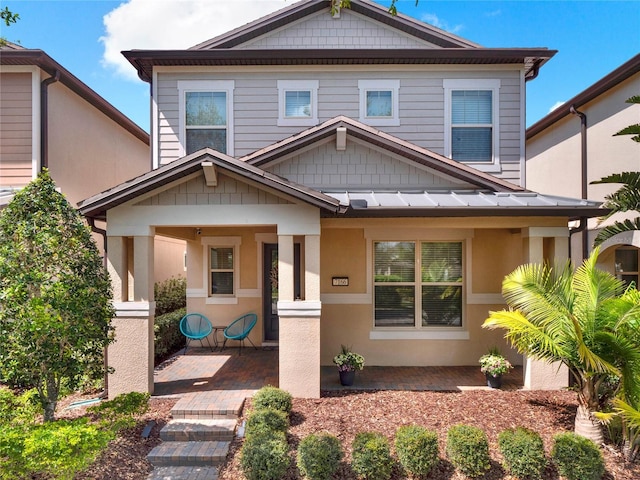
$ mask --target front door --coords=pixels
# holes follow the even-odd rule
[[[279,320],[277,307],[278,297],[278,244],[264,244],[263,261],[263,307],[264,329],[264,337],[265,341],[278,341],[279,337]],[[294,295],[296,299],[300,299],[300,244],[296,243],[294,246]]]

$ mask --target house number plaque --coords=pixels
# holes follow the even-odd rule
[[[332,277],[332,286],[348,286],[349,284],[349,278],[347,277]]]

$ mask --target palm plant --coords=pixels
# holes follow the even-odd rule
[[[561,362],[567,366],[574,380],[578,398],[578,410],[576,418],[576,431],[598,442],[602,442],[602,429],[594,414],[601,407],[601,385],[611,374],[621,378],[621,383],[630,391],[635,390],[640,382],[636,369],[640,362],[640,343],[638,337],[628,335],[629,325],[640,320],[640,297],[631,293],[636,290],[632,288],[625,290],[623,283],[610,273],[596,268],[598,248],[575,272],[570,263],[554,268],[546,264],[531,264],[520,266],[503,280],[503,295],[510,309],[492,313],[482,326],[491,329],[502,328],[506,330],[505,337],[519,352],[535,359],[550,362]]]
[[[601,221],[610,217],[615,213],[631,211],[640,212],[640,171],[636,172],[626,172],[613,174],[596,181],[591,182],[591,184],[609,184],[614,183],[623,185],[618,190],[611,194],[606,196],[603,207],[610,209],[609,214],[601,218]],[[640,230],[640,216],[633,219],[629,219],[622,221],[618,221],[611,225],[606,227],[600,231],[595,240],[595,245],[599,245],[606,240],[617,234],[635,230]]]

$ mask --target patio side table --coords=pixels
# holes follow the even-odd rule
[[[213,325],[212,327],[213,335],[214,345],[216,349],[219,347],[219,342],[217,334],[218,331],[224,331],[224,329],[228,326],[226,325]]]

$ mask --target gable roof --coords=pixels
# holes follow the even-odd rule
[[[119,206],[144,194],[162,187],[189,175],[203,170],[203,162],[211,162],[222,170],[268,189],[274,190],[290,197],[296,198],[304,202],[334,213],[342,212],[347,208],[340,205],[340,201],[317,191],[295,183],[224,154],[209,148],[206,148],[146,173],[129,181],[79,202],[78,207],[81,214],[90,217],[105,220],[107,210]]]
[[[260,36],[322,11],[329,15],[331,0],[305,0],[186,50],[134,50],[121,52],[136,69],[140,78],[151,84],[153,68],[159,66],[237,66],[282,65],[387,65],[446,64],[492,65],[503,64],[523,65],[526,79],[535,78],[540,67],[555,55],[556,51],[543,48],[484,48],[474,43],[404,15],[393,16],[380,6],[365,0],[351,0],[351,11],[431,44],[422,48],[299,48],[234,48]]]
[[[472,184],[479,188],[495,191],[523,191],[521,187],[453,160],[384,132],[345,116],[341,115],[310,128],[300,133],[240,158],[240,160],[256,166],[262,167],[287,155],[292,154],[307,146],[332,136],[336,134],[336,128],[345,126],[347,135],[365,142],[390,153],[399,155],[422,166],[427,167],[441,173]]]
[[[570,110],[572,106],[577,109],[613,88],[632,76],[640,72],[640,53],[577,95],[560,106],[531,126],[526,131],[526,135],[527,141],[547,128],[570,114]]]
[[[0,47],[0,65],[15,66],[36,66],[43,70],[53,77],[59,74],[59,81],[73,92],[140,140],[149,145],[150,141],[149,134],[129,118],[57,62],[42,50],[38,49],[28,49],[8,42],[6,46]]]

